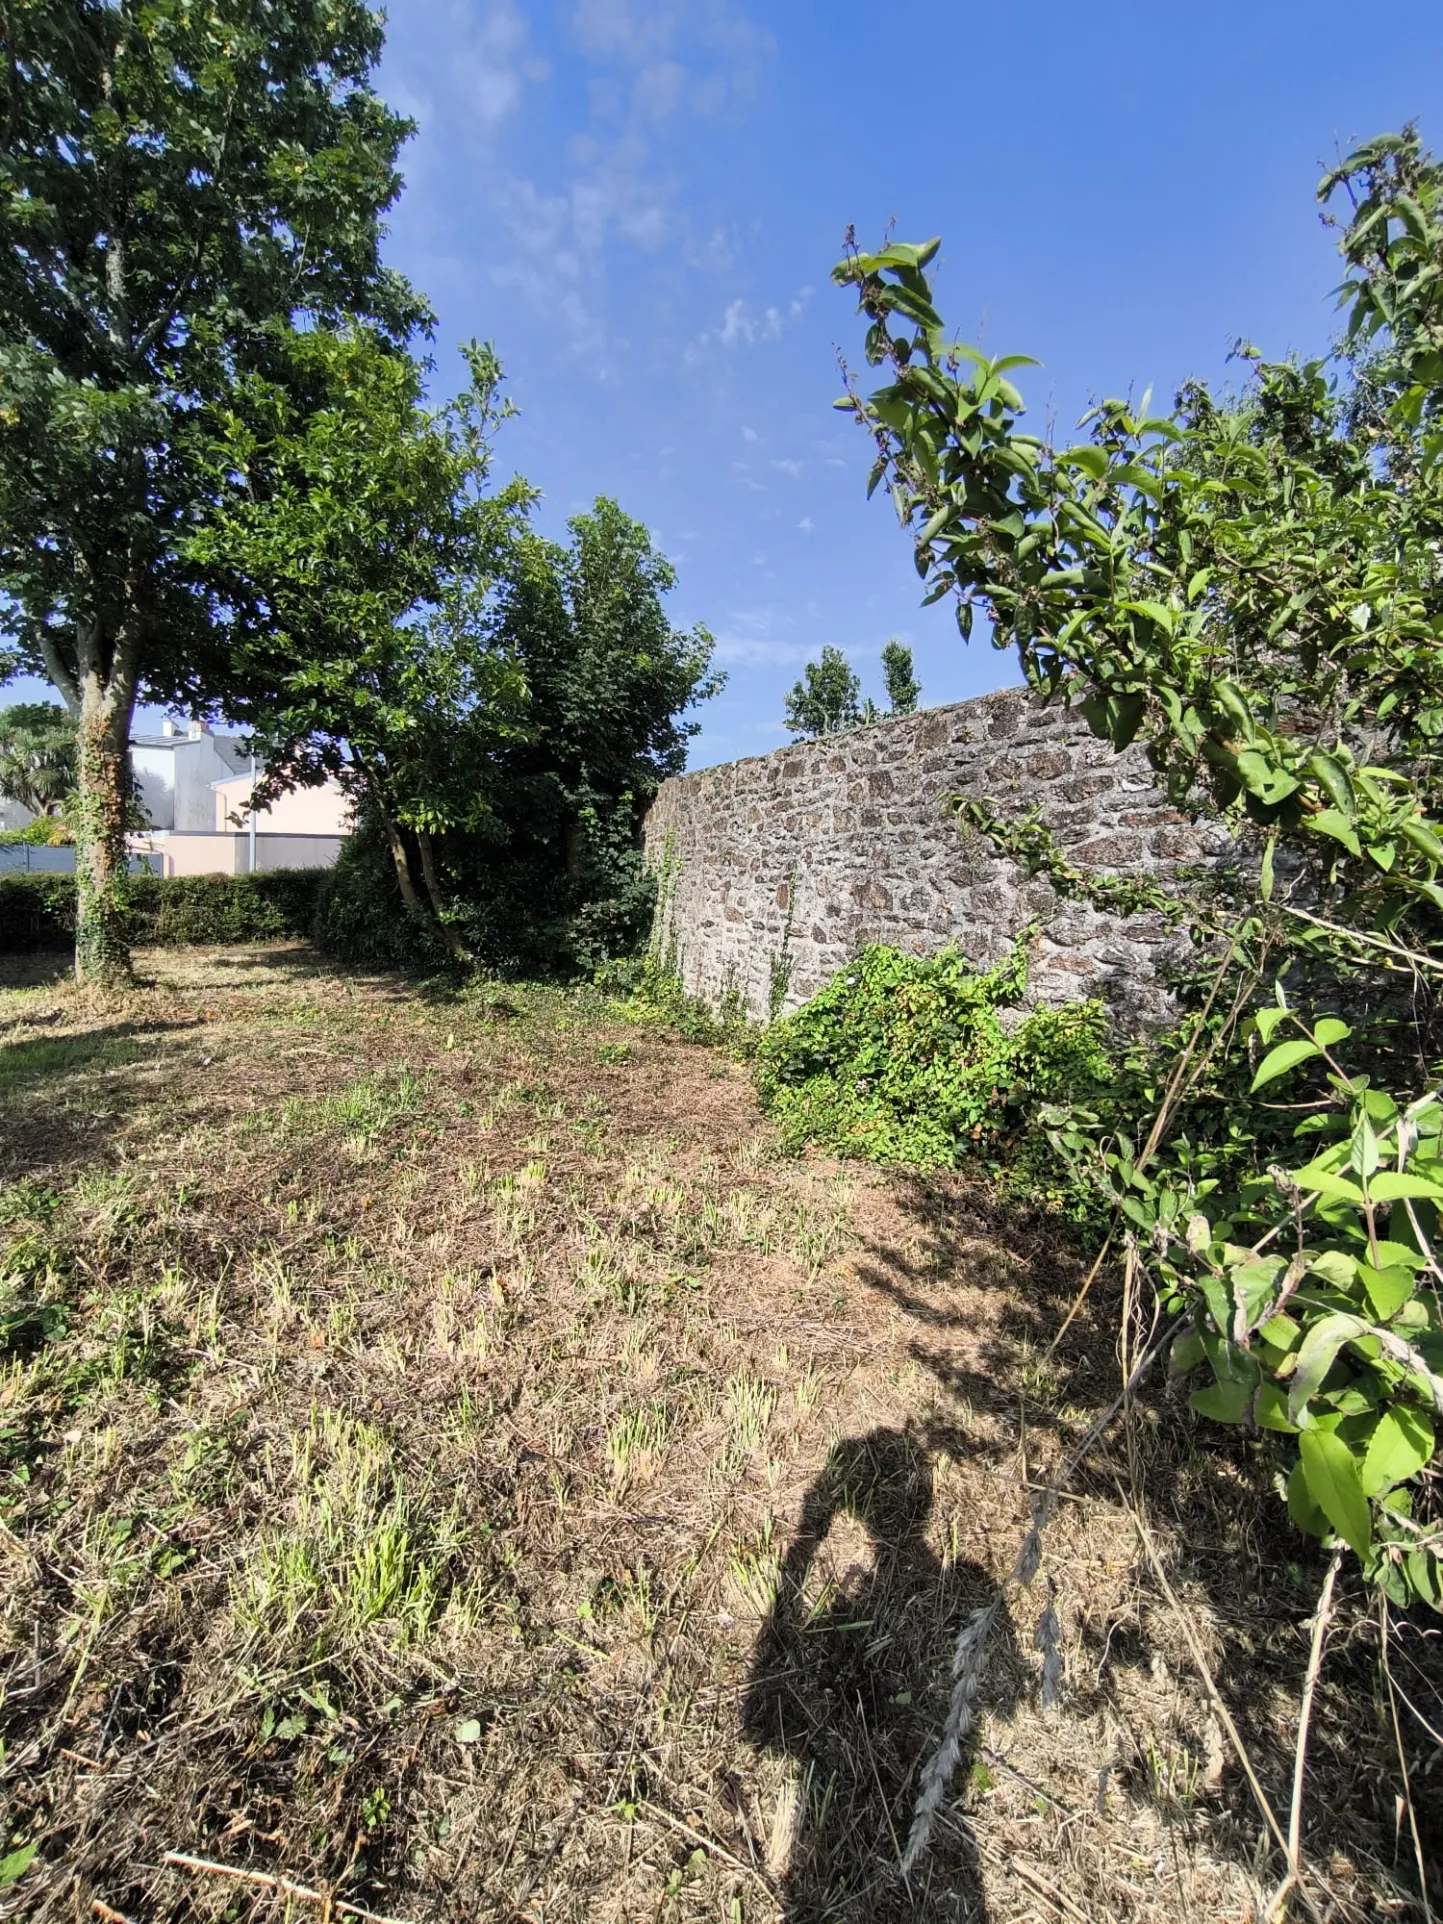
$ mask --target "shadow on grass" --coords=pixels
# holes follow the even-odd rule
[[[0,1044],[0,1099],[39,1081],[48,1081],[86,1071],[103,1071],[133,1062],[145,1052],[136,1028],[129,1027],[119,1030],[92,1031],[80,1035],[27,1037]]]
[[[937,1681],[936,1649],[975,1609],[990,1602],[996,1588],[981,1566],[964,1562],[944,1567],[924,1539],[933,1496],[929,1452],[935,1441],[905,1428],[883,1428],[836,1444],[804,1500],[800,1523],[781,1568],[775,1600],[757,1644],[742,1711],[742,1731],[755,1746],[791,1760],[794,1798],[784,1804],[769,1850],[787,1924],[903,1924],[903,1919],[984,1923],[986,1913],[976,1849],[968,1823],[949,1809],[939,1821],[924,1860],[906,1884],[897,1869],[924,1765],[946,1711],[947,1687]],[[1005,1717],[1015,1705],[1021,1680],[1010,1625],[1004,1615],[988,1653],[980,1702]],[[843,1564],[850,1547],[859,1559]]]
[[[123,1125],[131,1106],[125,1078],[112,1078],[113,1073],[156,1058],[165,1036],[189,1032],[201,1026],[199,1018],[123,1022],[70,1035],[24,1035],[0,1043],[0,1175],[10,1182],[43,1172],[47,1175],[97,1161],[115,1130]]]
[[[9,989],[15,990],[53,986],[74,981],[73,951],[64,950],[11,953],[0,953],[0,990]]]

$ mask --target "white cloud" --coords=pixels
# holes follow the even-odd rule
[[[508,178],[501,183],[495,207],[508,243],[497,252],[489,271],[493,285],[517,289],[535,306],[544,307],[558,319],[577,351],[596,351],[601,343],[600,325],[580,293],[584,264],[574,240],[574,209],[565,194],[545,195],[531,181]]]
[[[590,58],[643,69],[665,63],[683,38],[713,57],[713,69],[692,83],[692,104],[698,112],[712,112],[753,88],[760,63],[775,51],[774,37],[724,0],[618,0],[578,0],[572,15],[572,28],[578,46]]]
[[[740,250],[735,235],[722,226],[716,226],[704,240],[688,236],[684,252],[684,262],[689,267],[700,267],[713,274],[726,273],[735,266]]]
[[[721,665],[744,666],[789,666],[804,661],[808,650],[800,642],[786,638],[795,627],[794,617],[771,603],[732,611],[721,626],[716,643],[716,658]]]
[[[680,9],[671,5],[632,4],[632,0],[579,0],[571,23],[581,49],[594,57],[610,57],[637,63],[659,56],[670,48]]]
[[[741,432],[743,440],[752,443],[758,442],[759,437],[757,431],[748,425],[743,425]]]
[[[548,84],[554,69],[530,40],[531,9],[520,0],[409,0],[405,29],[389,42],[382,76],[388,98],[420,122],[421,136],[408,153],[407,172],[427,181],[433,203],[444,210],[428,249],[434,258],[479,261],[494,286],[511,289],[576,351],[593,357],[599,377],[608,374],[607,279],[616,251],[658,254],[709,274],[726,272],[739,250],[729,227],[691,229],[684,169],[673,175],[654,150],[680,118],[735,101],[747,90],[774,43],[739,10],[747,0],[568,0],[571,51],[562,57],[588,101],[541,171],[506,165],[506,132],[521,112],[529,90]],[[728,323],[737,342],[775,337],[784,316],[775,308],[754,315],[744,302]],[[481,207],[463,235],[449,230],[461,221],[465,198],[448,190],[462,168],[480,187]]]
[[[814,531],[814,524],[810,516],[804,516],[796,525],[799,531],[809,534]]]
[[[679,107],[688,77],[687,69],[676,61],[664,61],[647,66],[638,75],[632,90],[632,109],[639,117],[646,120],[660,121],[669,118]]]
[[[773,459],[770,464],[773,469],[786,474],[795,479],[799,478],[803,472],[804,464],[800,459]]]
[[[769,306],[759,314],[755,314],[745,299],[737,298],[726,305],[720,325],[701,334],[685,350],[684,359],[687,365],[694,365],[704,359],[713,345],[729,350],[779,338],[782,330],[782,318],[776,306]]]
[[[454,161],[455,148],[491,136],[519,107],[526,83],[539,84],[549,76],[549,64],[526,54],[527,25],[514,0],[499,0],[479,13],[463,0],[416,0],[408,20],[409,32],[388,42],[383,74],[386,95],[390,103],[418,120],[420,131],[407,171],[422,171],[444,157]]]
[[[717,638],[714,654],[719,666],[755,666],[788,667],[803,663],[808,657],[808,649],[801,644],[723,635]]]

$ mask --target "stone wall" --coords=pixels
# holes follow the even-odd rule
[[[1018,690],[939,708],[672,779],[664,784],[644,823],[647,861],[662,879],[657,931],[691,991],[715,1003],[734,989],[758,1018],[799,1005],[865,944],[884,942],[921,955],[953,942],[981,966],[997,961],[1027,922],[1043,923],[1032,952],[1031,990],[1046,1002],[1101,995],[1130,1027],[1165,1015],[1158,966],[1187,945],[1152,916],[1119,920],[1057,898],[1045,879],[1025,880],[975,832],[962,833],[941,799],[949,793],[994,800],[1003,813],[1035,804],[1076,865],[1108,872],[1156,873],[1222,856],[1231,846],[1218,830],[1190,825],[1159,794],[1140,750],[1114,754],[1080,719]]]

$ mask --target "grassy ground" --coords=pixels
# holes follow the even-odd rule
[[[119,1002],[87,999],[46,962],[12,963],[0,1013],[0,1736],[0,1913],[43,1919],[340,1918],[348,1906],[410,1920],[1243,1919],[1258,1908],[1258,1817],[1190,1650],[1198,1641],[1274,1804],[1284,1810],[1318,1565],[1287,1529],[1259,1457],[1192,1447],[1186,1425],[1148,1412],[1104,1449],[1049,1531],[1040,1575],[992,1647],[980,1734],[910,1890],[894,1874],[918,1779],[945,1710],[951,1637],[1010,1567],[1034,1486],[1113,1392],[1115,1307],[1101,1291],[1052,1359],[1044,1347],[1079,1279],[1066,1242],[968,1187],[779,1157],[741,1067],[589,993],[502,988],[449,996],[328,972],[303,948],[149,954],[150,985]],[[1376,1645],[1348,1584],[1318,1700],[1304,1834],[1320,1916],[1412,1917],[1392,1729],[1376,1697]],[[1062,1704],[1039,1708],[1034,1625],[1050,1593],[1062,1631]],[[1405,1632],[1393,1667],[1436,1726],[1436,1640]],[[1443,1769],[1404,1710],[1420,1822],[1436,1824]],[[1161,1594],[1134,1519],[1138,1503],[1181,1608]],[[165,1863],[171,1851],[253,1878]],[[276,1894],[261,1872],[322,1895]]]

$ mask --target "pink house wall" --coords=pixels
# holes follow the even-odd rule
[[[328,837],[349,835],[352,827],[350,798],[332,781],[320,787],[297,789],[279,797],[269,808],[258,813],[255,824],[260,835],[268,833]],[[228,834],[236,833],[237,819],[243,832],[249,829],[248,803],[252,784],[248,774],[213,783],[216,831]]]

